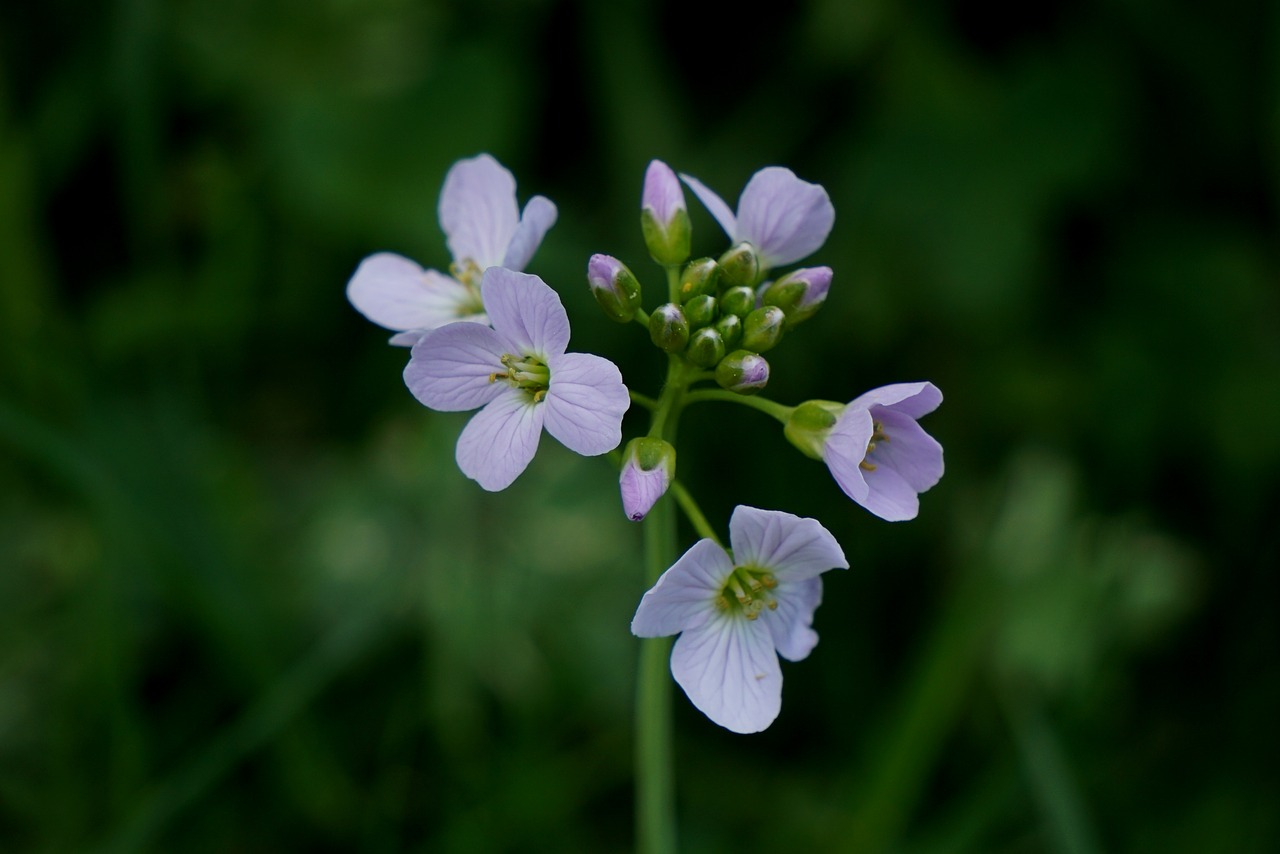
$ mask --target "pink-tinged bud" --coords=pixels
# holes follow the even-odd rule
[[[608,255],[596,254],[589,259],[587,274],[588,283],[594,296],[607,316],[616,321],[625,323],[630,321],[641,304],[640,285],[632,273],[621,261]]]
[[[691,224],[681,186],[674,172],[662,161],[652,160],[646,171],[642,195],[642,230],[647,247],[654,260],[663,265],[670,266],[682,263],[690,256],[691,238]]]
[[[786,329],[792,328],[815,314],[826,299],[831,283],[833,274],[830,267],[823,267],[797,269],[767,286],[762,295],[762,305],[780,307],[787,316]]]
[[[756,353],[740,349],[729,354],[716,366],[715,379],[722,388],[744,395],[757,393],[767,385],[769,374],[769,364],[765,358]]]
[[[675,449],[664,440],[654,437],[643,437],[632,440],[626,447],[619,483],[624,512],[631,521],[641,521],[661,496],[666,492],[675,473]]]

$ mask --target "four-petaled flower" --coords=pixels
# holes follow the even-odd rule
[[[572,451],[589,456],[604,454],[621,443],[621,418],[630,405],[629,394],[614,363],[592,354],[565,353],[571,333],[567,315],[557,294],[538,277],[492,266],[484,274],[479,288],[492,328],[475,323],[455,322],[425,333],[414,347],[403,377],[414,396],[427,407],[443,411],[463,411],[483,407],[464,428],[457,443],[456,460],[463,473],[491,492],[504,489],[526,468],[536,451],[543,428]]]
[[[696,179],[686,174],[680,176],[717,221],[735,244],[743,242],[751,244],[759,256],[761,269],[768,269],[792,263],[810,255],[822,246],[830,232],[834,221],[834,207],[822,186],[800,180],[790,169],[775,166],[762,169],[755,173],[744,188],[739,199],[736,215],[719,196]]]
[[[363,259],[347,286],[347,297],[354,307],[374,323],[399,332],[389,340],[394,344],[411,347],[426,331],[458,320],[488,323],[480,291],[481,274],[492,265],[522,271],[557,218],[556,206],[544,196],[533,196],[520,214],[517,206],[515,181],[512,174],[487,153],[455,163],[447,173],[439,201],[439,219],[453,259],[448,276],[434,270],[425,270],[413,260],[386,251]]]
[[[758,732],[768,727],[780,712],[782,677],[778,655],[795,662],[806,657],[819,640],[810,623],[822,596],[821,572],[849,566],[834,537],[816,520],[738,505],[729,521],[731,554],[709,538],[698,541],[664,573],[643,598],[630,627],[639,637],[659,637],[680,633],[671,653],[672,674],[696,707],[716,723],[736,733]]]
[[[874,514],[888,521],[901,521],[915,518],[919,508],[918,494],[928,490],[940,480],[944,470],[942,446],[918,425],[917,419],[934,410],[942,401],[941,391],[930,382],[890,384],[867,392],[847,404],[826,438],[821,455],[841,489],[853,500]]]

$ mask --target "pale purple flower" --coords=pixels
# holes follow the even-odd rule
[[[674,172],[666,163],[655,159],[648,166],[645,175],[642,194],[642,210],[650,211],[659,226],[669,229],[678,214],[687,211],[684,195]]]
[[[488,323],[480,293],[481,274],[492,265],[518,271],[526,266],[557,217],[556,206],[542,195],[531,198],[521,215],[517,207],[515,181],[512,174],[487,153],[455,163],[447,173],[439,202],[439,219],[453,258],[449,275],[425,269],[412,260],[387,251],[364,258],[347,285],[347,297],[354,307],[374,323],[399,332],[390,343],[411,347],[425,331],[459,320]]]
[[[680,634],[671,653],[671,673],[696,707],[717,724],[737,733],[757,732],[767,728],[780,712],[782,677],[778,656],[794,661],[805,659],[819,639],[810,624],[822,596],[821,572],[849,565],[835,538],[817,521],[782,512],[737,506],[729,523],[732,554],[710,539],[699,540],[645,593],[631,624],[632,633],[643,638]]]
[[[605,359],[591,354],[565,353],[571,333],[567,315],[557,294],[538,277],[492,266],[484,274],[479,290],[493,327],[464,322],[452,323],[425,333],[414,347],[403,377],[414,396],[427,407],[442,411],[463,411],[483,407],[464,428],[457,443],[456,459],[462,472],[490,491],[505,489],[525,469],[534,456],[543,428],[572,451],[588,456],[601,455],[621,443],[621,420],[631,401],[616,365]]]
[[[676,457],[674,447],[660,438],[646,436],[634,439],[627,445],[619,479],[620,491],[624,512],[630,521],[641,521],[667,490],[674,476]]]
[[[939,481],[944,471],[943,448],[917,424],[917,419],[934,410],[942,402],[942,394],[931,382],[891,384],[865,393],[849,403],[838,417],[823,445],[822,456],[841,489],[853,500],[877,516],[889,521],[901,521],[915,518],[919,508],[918,494],[928,490]]]
[[[742,192],[735,214],[719,196],[696,179],[686,174],[680,175],[726,232],[733,243],[747,242],[755,248],[760,258],[761,267],[767,269],[792,263],[810,255],[822,246],[830,232],[834,221],[834,208],[825,190],[819,185],[800,180],[790,169],[775,166],[762,169],[754,174]]]

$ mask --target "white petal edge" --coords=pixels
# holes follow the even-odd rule
[[[671,567],[666,570],[651,589],[644,594],[631,623],[631,632],[638,637],[660,637],[672,635],[699,626],[716,613],[714,603],[733,568],[727,553],[711,539],[702,539],[689,548]]]
[[[415,398],[425,406],[438,411],[465,411],[485,405],[512,387],[503,382],[490,382],[491,374],[505,370],[499,361],[508,348],[507,342],[491,328],[474,323],[458,322],[425,333],[413,347],[410,360],[404,370],[404,381]]]
[[[832,568],[848,569],[848,562],[834,536],[815,519],[799,517],[782,511],[764,510],[739,504],[732,514],[729,525],[731,543],[735,562],[741,566],[755,566],[767,569],[782,582],[795,581],[815,577]]]
[[[558,213],[555,204],[544,196],[533,196],[526,205],[518,225],[510,242],[505,251],[501,266],[516,271],[523,271],[538,249],[546,234],[556,222]]]
[[[860,406],[866,408],[876,405],[886,406],[917,419],[931,412],[939,406],[943,399],[941,391],[931,382],[924,381],[918,382],[893,384],[877,388],[864,393],[850,402],[849,407]]]
[[[608,452],[620,444],[622,419],[630,404],[629,394],[617,367],[607,359],[592,354],[568,353],[551,360],[551,384],[544,402],[546,408],[545,425],[548,432],[569,449],[585,456],[594,456]]]
[[[781,669],[769,630],[759,620],[750,621],[736,613],[731,616],[720,615],[682,633],[674,644],[671,660],[672,675],[694,705],[715,723],[734,732],[744,734],[762,731],[770,725],[780,712],[782,683]]]
[[[493,327],[521,351],[518,355],[535,355],[546,363],[564,353],[568,345],[570,330],[567,314],[557,293],[536,276],[496,267],[491,267],[485,271],[481,284],[482,300]]]
[[[506,387],[505,392],[488,404],[470,420],[460,435],[456,450],[456,460],[463,473],[488,491],[500,491],[510,485],[526,468],[536,453],[542,429],[542,407],[533,403],[525,392]]]
[[[517,228],[519,213],[516,200],[516,183],[511,173],[489,154],[482,154],[472,158],[458,161],[448,170],[441,193],[438,210],[440,223],[455,261],[471,260],[482,270],[502,263],[507,249]]]
[[[722,198],[695,178],[682,172],[679,177],[694,193],[705,207],[721,226],[731,241],[737,242],[738,221],[735,215]]]

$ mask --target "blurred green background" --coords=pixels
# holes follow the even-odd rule
[[[838,215],[828,245],[809,261],[837,271],[826,308],[776,351],[770,397],[847,399],[886,382],[933,379],[947,400],[924,424],[946,447],[948,472],[913,523],[884,524],[845,499],[822,466],[799,456],[763,416],[722,406],[691,409],[682,425],[681,473],[719,528],[737,502],[819,517],[843,543],[853,569],[828,576],[814,655],[785,669],[783,714],[762,736],[731,736],[676,697],[680,830],[688,851],[1047,852],[1263,852],[1280,850],[1280,582],[1280,307],[1276,191],[1280,130],[1280,24],[1274,4],[1233,0],[1212,7],[1139,0],[1032,4],[815,0],[749,13],[675,2],[179,0],[53,1],[0,10],[0,851],[622,852],[631,844],[631,694],[636,645],[626,628],[642,590],[638,530],[622,518],[611,469],[550,442],[511,490],[489,496],[457,472],[452,445],[466,416],[428,413],[399,379],[406,356],[345,303],[343,285],[362,256],[385,248],[440,268],[449,260],[434,212],[442,177],[453,160],[489,150],[516,173],[522,194],[554,198],[561,216],[530,268],[560,290],[575,328],[572,347],[614,358],[636,390],[654,394],[661,362],[638,327],[616,327],[598,314],[583,280],[591,252],[616,254],[653,282],[637,224],[642,169],[656,156],[732,198],[757,167],[781,163],[830,190]],[[695,210],[695,251],[717,253],[724,239],[709,217]]]

